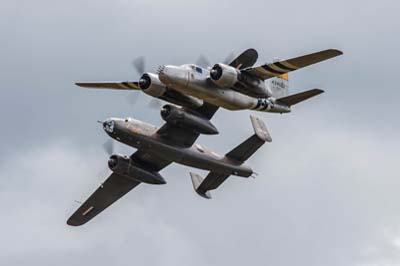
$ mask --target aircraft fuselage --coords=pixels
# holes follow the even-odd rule
[[[125,119],[115,118],[105,120],[103,127],[107,134],[118,141],[138,149],[148,150],[149,152],[153,152],[154,155],[162,157],[180,164],[205,170],[246,177],[250,176],[253,172],[251,168],[245,165],[236,163],[225,157],[213,151],[209,150],[198,144],[195,144],[190,147],[180,147],[167,142],[157,133],[158,128],[152,125],[130,118]]]
[[[243,110],[245,109],[279,113],[286,113],[290,112],[290,107],[276,103],[273,97],[263,98],[258,98],[252,97],[229,88],[220,88],[209,79],[209,71],[194,65],[184,65],[182,66],[163,66],[158,75],[159,78],[166,86],[182,93],[190,95],[215,105],[231,110]],[[200,69],[201,73],[195,70]]]

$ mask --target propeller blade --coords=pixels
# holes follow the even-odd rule
[[[133,105],[135,105],[138,100],[138,99],[140,95],[138,92],[134,92],[129,94],[128,95],[126,98],[126,99],[128,103],[128,104]]]
[[[135,69],[139,75],[142,75],[145,71],[145,58],[142,56],[140,56],[133,60],[132,64]]]
[[[151,99],[148,105],[150,108],[155,109],[159,109],[161,108],[162,104],[161,100],[160,100],[156,98],[152,98],[154,99]]]
[[[227,65],[231,63],[234,59],[235,57],[235,53],[231,52],[225,57],[225,58],[223,62],[223,63]]]
[[[100,172],[97,173],[96,177],[103,179],[105,179],[103,178],[110,175],[110,169],[107,167],[103,168]]]
[[[110,156],[113,154],[114,150],[114,142],[110,139],[106,141],[103,145],[103,147],[106,153]]]
[[[210,62],[204,55],[200,55],[196,61],[195,63],[197,63],[195,64],[204,68],[206,68],[210,66],[211,66]]]

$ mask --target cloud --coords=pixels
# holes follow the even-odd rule
[[[240,265],[247,261],[260,266],[266,261],[284,265],[298,261],[310,261],[309,265],[319,265],[329,257],[328,265],[365,263],[372,261],[394,263],[398,260],[396,249],[396,231],[384,229],[400,221],[400,216],[395,213],[398,181],[394,173],[397,150],[393,147],[379,145],[374,137],[350,128],[325,128],[319,125],[312,135],[303,130],[297,130],[297,137],[292,136],[299,124],[294,122],[274,137],[274,141],[254,157],[250,164],[262,175],[255,180],[232,177],[220,190],[214,192],[214,199],[207,201],[197,196],[192,190],[187,171],[176,165],[162,172],[169,183],[164,186],[141,185],[84,227],[73,228],[65,224],[67,217],[78,207],[74,200],[84,200],[99,184],[104,177],[96,177],[96,171],[103,168],[106,159],[96,151],[80,149],[65,139],[27,150],[23,156],[15,155],[8,157],[0,166],[4,177],[1,181],[1,209],[6,214],[2,220],[2,236],[9,241],[1,248],[5,255],[0,258],[1,263],[15,263],[19,265],[38,264],[78,265],[86,263],[125,265],[129,262],[163,265],[189,264],[194,265]],[[381,166],[386,165],[386,174],[382,175]]]
[[[299,2],[231,1],[182,2],[126,1],[63,1],[4,1],[0,13],[0,32],[3,36],[0,57],[2,132],[0,158],[0,208],[3,212],[0,224],[0,263],[6,265],[129,265],[133,264],[160,265],[336,265],[399,265],[398,248],[399,230],[397,165],[399,144],[397,69],[399,38],[395,33],[399,25],[397,1],[345,1],[325,2],[309,0]],[[107,139],[95,120],[113,116],[131,116],[157,125],[161,124],[158,112],[145,107],[149,97],[143,95],[134,107],[126,103],[128,92],[85,90],[72,85],[75,80],[136,80],[138,76],[129,65],[137,55],[146,55],[147,71],[153,71],[160,64],[181,64],[194,61],[201,54],[207,55],[212,63],[220,61],[231,51],[239,52],[250,47],[258,48],[261,63],[277,57],[285,58],[332,47],[342,49],[345,56],[290,74],[291,91],[296,92],[314,87],[323,88],[326,93],[298,106],[288,115],[256,114],[266,121],[274,139],[248,162],[260,175],[256,180],[231,177],[208,201],[197,196],[192,188],[187,167],[173,165],[162,172],[169,184],[163,186],[141,185],[87,225],[77,228],[68,227],[64,222],[79,205],[74,200],[83,201],[105,178],[98,175],[107,162],[100,145]],[[201,136],[200,141],[222,153],[229,150],[252,133],[247,113],[220,110],[213,121],[221,133],[217,136]],[[133,150],[118,144],[118,152],[129,154]]]

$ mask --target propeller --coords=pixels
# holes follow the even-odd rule
[[[195,63],[197,65],[204,68],[207,68],[211,66],[210,62],[204,55],[200,55],[197,59]]]
[[[104,143],[103,144],[103,148],[108,155],[111,156],[114,152],[114,141],[110,139],[108,140]]]
[[[140,56],[138,57],[132,61],[132,64],[134,68],[139,75],[142,75],[145,71],[145,60],[144,56]]]
[[[195,64],[204,68],[211,68],[211,64],[207,57],[203,56],[205,55],[200,55],[197,59],[195,63]],[[234,52],[230,52],[225,58],[225,59],[221,62],[227,65],[231,63],[235,58],[236,56]]]
[[[105,142],[104,141],[103,146],[102,144],[104,150],[108,156],[111,156],[114,152],[115,148],[114,141],[111,139],[110,139]],[[104,177],[109,175],[110,174],[110,170],[109,167],[104,167],[101,171],[97,173],[96,177],[100,179],[100,178],[104,178]],[[101,185],[102,187],[102,184]]]
[[[154,98],[150,100],[148,104],[148,108],[149,107],[153,109],[159,110],[161,108],[162,104],[161,100]]]
[[[235,54],[234,52],[230,52],[225,58],[223,61],[223,63],[227,65],[231,63],[235,58]]]
[[[132,66],[140,77],[139,83],[142,83],[141,87],[142,86],[148,84],[149,87],[151,82],[148,77],[144,79],[143,75],[146,71],[146,60],[144,56],[139,56],[132,61]],[[141,95],[136,92],[133,92],[128,95],[127,100],[128,104],[132,105],[132,106],[136,104]],[[159,109],[163,103],[159,100],[154,98],[147,104],[151,108],[155,108]]]

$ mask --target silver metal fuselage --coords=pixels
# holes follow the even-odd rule
[[[173,66],[167,65],[169,66],[163,66],[158,76],[161,82],[167,86],[179,92],[193,96],[215,105],[231,110],[240,110],[247,109],[268,112],[285,113],[290,112],[290,107],[277,104],[273,97],[265,98],[258,98],[252,97],[229,88],[221,88],[209,79],[209,71],[201,67],[201,73],[194,70],[199,66],[191,65]]]
[[[113,125],[112,129],[105,128],[106,133],[111,137],[125,144],[144,151],[152,153],[157,156],[184,165],[215,172],[247,177],[253,174],[252,169],[246,165],[240,164],[203,147],[199,144],[195,144],[190,147],[180,147],[172,144],[167,140],[162,139],[157,133],[158,128],[150,124],[130,118],[123,119],[117,118],[110,118],[105,121],[113,121]]]

